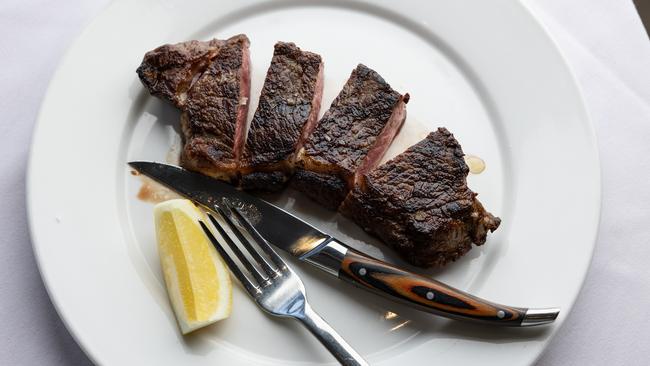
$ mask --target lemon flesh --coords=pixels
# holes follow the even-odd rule
[[[163,202],[155,206],[154,213],[159,256],[169,297],[182,333],[185,334],[230,316],[232,305],[232,286],[228,270],[223,260],[208,240],[199,224],[199,220],[205,220],[203,213],[189,200],[177,199]]]

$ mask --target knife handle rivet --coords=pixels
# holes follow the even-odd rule
[[[358,275],[365,276],[367,272],[367,270],[366,269],[362,267],[363,268],[360,268],[358,272],[360,274]]]
[[[503,310],[499,310],[497,313],[497,317],[500,319],[503,319],[505,316],[505,312]]]
[[[433,300],[435,296],[435,294],[431,291],[430,291],[426,293],[426,298],[429,300]]]

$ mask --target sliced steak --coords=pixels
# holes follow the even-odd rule
[[[339,94],[318,124],[298,155],[297,167],[293,181],[293,186],[302,191],[311,198],[329,208],[336,209],[354,185],[355,177],[374,168],[382,157],[405,120],[406,114],[405,105],[408,101],[408,94],[402,95],[391,88],[378,73],[359,63]]]
[[[501,220],[487,212],[476,198],[476,194],[467,187],[466,178],[469,170],[464,160],[462,149],[451,133],[444,128],[440,128],[395,158],[363,176],[341,206],[340,211],[393,248],[407,261],[421,267],[441,266],[459,258],[471,249],[473,243],[479,246],[485,242],[488,231],[497,230]]]
[[[283,187],[293,171],[295,154],[315,126],[321,103],[322,87],[323,63],[319,55],[301,50],[293,43],[278,42],[275,46],[273,57],[265,79],[258,106],[250,126],[240,166],[242,188],[269,191],[277,190]]]
[[[136,71],[141,81],[150,93],[155,96],[168,101],[180,108],[184,106],[188,90],[199,75],[203,73],[217,54],[224,41],[214,39],[207,42],[198,41],[194,40],[175,44],[166,44],[146,53],[141,64]]]
[[[181,119],[184,142],[180,162],[181,166],[222,180],[231,181],[237,174],[237,163],[242,151],[245,136],[246,118],[250,93],[250,72],[249,39],[242,34],[226,40],[208,67],[188,92]]]

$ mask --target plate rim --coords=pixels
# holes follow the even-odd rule
[[[571,81],[571,85],[575,90],[578,98],[580,111],[584,119],[587,123],[590,139],[593,143],[593,147],[592,152],[595,164],[594,168],[598,177],[596,184],[597,197],[596,208],[596,214],[597,218],[591,242],[589,259],[586,263],[586,268],[581,272],[580,284],[577,290],[573,295],[567,310],[562,309],[563,314],[558,319],[560,323],[551,330],[551,335],[532,360],[530,364],[533,365],[539,360],[559,331],[565,326],[567,318],[574,310],[575,304],[583,289],[592,264],[600,230],[602,218],[602,170],[599,148],[599,143],[593,122],[581,87],[573,67],[566,56],[563,52],[558,42],[552,35],[548,28],[535,13],[534,9],[520,1],[516,3],[532,18],[533,22],[542,32],[563,64]]]

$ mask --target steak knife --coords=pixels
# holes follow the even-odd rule
[[[192,172],[175,166],[152,162],[129,162],[132,168],[197,203],[212,210],[225,200],[229,204],[238,207],[263,238],[276,247],[342,280],[390,299],[404,303],[420,310],[449,318],[505,326],[532,326],[551,323],[557,318],[560,309],[554,308],[534,309],[501,305],[474,296],[430,278],[413,273],[362,253],[346,245],[341,241],[325,233],[297,217],[263,200],[239,190],[228,184],[198,173]]]

